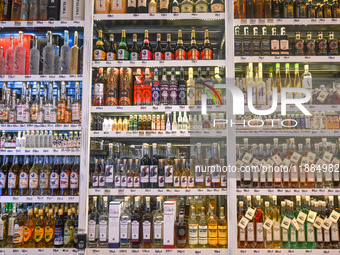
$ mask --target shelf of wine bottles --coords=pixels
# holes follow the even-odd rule
[[[89,191],[89,195],[116,195],[114,196],[121,195],[152,195],[150,196],[159,195],[180,195],[184,194],[189,195],[217,195],[215,194],[223,195],[227,195],[227,189],[225,188],[194,188],[166,189],[161,188],[157,189],[131,189],[127,188],[117,189],[109,189],[105,188],[103,189],[90,189]],[[340,190],[339,193],[340,195]]]
[[[18,28],[16,27],[25,28],[29,28],[48,27],[83,27],[84,25],[84,21],[78,20],[72,20],[66,21],[68,20],[62,21],[49,20],[47,21],[0,21],[0,27],[5,28]]]
[[[340,195],[340,189],[337,188],[333,189],[310,189],[280,189],[267,189],[249,188],[247,189],[237,189],[237,191],[236,191],[238,195],[287,195],[285,196],[294,195]]]
[[[297,18],[291,19],[279,18],[275,19],[271,18],[266,18],[268,19],[235,19],[234,21],[234,25],[337,25],[339,22],[337,18],[302,18],[304,19]]]
[[[198,255],[202,255],[200,254],[209,255],[227,255],[229,250],[225,249],[210,249],[204,248],[196,249],[198,248],[186,249],[158,249],[154,248],[148,249],[101,249],[87,248],[88,254],[91,255],[104,255],[121,254],[119,255],[128,254],[135,254],[156,255],[168,255],[177,254]]]
[[[201,112],[204,108],[200,105],[154,105],[152,106],[94,106],[91,108],[91,112],[94,113],[130,113],[151,112],[157,112],[178,111],[195,112]],[[218,112],[223,112],[227,111],[227,107],[224,105],[217,105],[213,106],[211,105],[207,105],[206,107],[207,111]],[[287,108],[290,110],[289,105]],[[340,109],[340,104],[339,106],[339,111]]]
[[[96,137],[107,138],[175,138],[173,137],[180,138],[188,138],[192,137],[192,138],[196,137],[209,138],[217,137],[217,138],[228,135],[226,130],[211,130],[203,131],[195,130],[197,131],[191,130],[193,131],[91,131],[90,136],[94,138]]]
[[[307,249],[274,249],[276,250],[270,249],[238,249],[238,255],[243,255],[241,254],[248,255],[258,254],[261,255],[270,255],[274,254],[281,255],[309,255],[326,255],[324,254],[333,255],[337,255],[340,253],[336,250],[322,249],[315,250]]]
[[[163,60],[148,60],[128,61],[119,60],[117,61],[93,61],[92,67],[98,67],[96,68],[103,67],[131,67],[129,68],[138,67],[185,67],[200,66],[205,67],[203,66],[208,66],[212,67],[213,66],[224,67],[225,63],[225,60],[167,60],[169,61]]]
[[[64,130],[62,131],[71,130],[81,130],[81,124],[0,124],[0,130],[3,131],[8,131],[27,130]]]
[[[275,62],[279,63],[290,62],[298,62],[302,63],[307,62],[318,62],[322,63],[335,62],[340,62],[340,56],[243,56],[239,57],[234,57],[234,63],[256,62],[269,63]]]
[[[79,196],[0,196],[0,202],[3,203],[10,203],[14,202],[23,203],[78,203],[79,201]]]
[[[165,20],[169,19],[174,20],[190,20],[201,19],[205,20],[224,19],[225,17],[225,13],[157,13],[153,14],[141,13],[128,13],[126,14],[94,14],[94,20],[104,21],[107,20]]]
[[[238,137],[251,136],[264,137],[274,135],[279,137],[292,136],[299,137],[297,136],[305,137],[303,136],[314,137],[338,137],[340,134],[340,130],[297,130],[292,129],[290,130],[281,129],[277,130],[257,130],[259,131],[253,130],[237,130],[236,132],[236,136]]]
[[[81,74],[77,75],[0,75],[1,82],[2,81],[14,82],[17,81],[39,81],[43,82],[58,81],[81,81],[83,80],[83,76],[84,75]]]

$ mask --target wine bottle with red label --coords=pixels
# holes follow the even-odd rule
[[[149,39],[149,34],[148,30],[145,30],[145,34],[143,44],[141,48],[140,55],[141,60],[152,60],[152,56],[153,56],[152,50]]]
[[[204,60],[212,60],[213,58],[213,48],[210,41],[209,36],[209,30],[205,30],[205,38],[201,53],[201,59]]]
[[[178,38],[175,50],[175,60],[186,60],[187,58],[187,54],[182,38],[182,30],[179,30],[178,33]]]

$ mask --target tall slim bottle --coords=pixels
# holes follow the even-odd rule
[[[43,73],[44,75],[49,74],[53,74],[54,70],[54,61],[55,49],[53,45],[52,44],[52,37],[53,35],[51,31],[48,31],[47,34],[47,44],[43,49]]]
[[[79,73],[78,68],[79,58],[79,54],[78,37],[78,33],[79,32],[75,31],[74,36],[74,45],[71,49],[71,53],[70,68],[70,74],[77,74]]]
[[[16,75],[25,75],[26,61],[26,50],[24,46],[23,47],[24,33],[21,31],[19,31],[19,42],[14,51],[14,59],[13,74]]]
[[[33,47],[30,51],[29,64],[29,74],[32,75],[39,75],[40,54],[40,52],[37,47],[38,47],[38,37],[36,36],[34,36],[33,41]]]
[[[66,29],[64,32],[64,45],[61,47],[60,52],[60,59],[61,69],[60,73],[63,74],[70,74],[70,67],[71,53],[71,49],[69,46],[69,33]]]
[[[73,19],[73,0],[61,0],[60,3],[60,20],[65,21],[63,20],[68,21]]]

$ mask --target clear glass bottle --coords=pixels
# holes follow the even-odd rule
[[[60,73],[63,74],[70,74],[70,70],[71,54],[71,49],[69,46],[69,33],[66,29],[64,32],[64,45],[61,47],[60,52],[60,61],[61,69]]]
[[[26,50],[24,46],[23,45],[24,33],[21,31],[19,31],[19,42],[14,51],[14,59],[13,74],[16,75],[25,75],[26,61]]]
[[[108,223],[109,219],[108,212],[108,197],[106,196],[104,196],[102,205],[103,207],[99,214],[98,218],[99,224],[99,247],[102,248],[107,248],[108,246]]]
[[[32,75],[39,75],[40,54],[40,52],[37,47],[38,47],[38,37],[36,36],[34,36],[33,41],[33,47],[31,50],[30,48],[29,66],[29,74]]]
[[[53,44],[53,36],[52,31],[48,31],[47,34],[47,44],[43,49],[43,73],[44,75],[49,74],[53,74],[54,70],[54,62],[55,48]]]

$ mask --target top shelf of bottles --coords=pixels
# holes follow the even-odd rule
[[[340,21],[339,19],[335,18],[300,18],[302,19],[297,18],[281,19],[283,18],[272,19],[274,18],[269,18],[267,19],[236,19],[234,20],[234,24],[235,26],[240,25],[338,25]]]
[[[94,21],[98,20],[102,21],[107,20],[191,20],[196,19],[205,20],[209,20],[224,19],[225,17],[225,13],[154,13],[156,14],[148,13],[129,13],[125,14],[94,14]]]
[[[77,20],[63,21],[47,20],[49,21],[0,21],[0,27],[3,28],[12,28],[16,27],[25,28],[29,28],[48,27],[84,27],[84,21]]]

